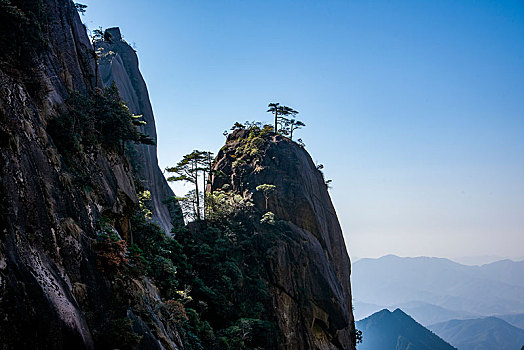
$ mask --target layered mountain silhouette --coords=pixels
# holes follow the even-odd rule
[[[358,329],[362,331],[363,341],[357,348],[359,350],[382,350],[386,349],[405,350],[451,350],[455,348],[421,325],[408,315],[398,308],[392,312],[386,309],[384,309],[356,323]]]
[[[512,314],[508,315],[501,315],[495,316],[505,321],[514,326],[519,328],[524,329],[524,314]]]
[[[499,318],[495,317],[488,317],[484,318],[463,320],[453,320],[436,324],[428,327],[428,328],[460,350],[505,350],[520,349],[524,344],[524,329],[518,328]]]
[[[470,266],[459,264],[448,259],[424,257],[404,258],[392,255],[376,259],[362,259],[354,263],[352,271],[353,290],[355,301],[355,319],[361,319],[381,308],[400,308],[410,314],[416,320],[424,325],[428,325],[453,319],[468,319],[486,316],[514,314],[524,312],[524,261],[516,262],[509,260],[504,260],[480,266]]]
[[[425,326],[454,319],[459,319],[476,318],[480,315],[464,312],[460,312],[451,310],[432,304],[418,301],[414,301],[390,306],[367,303],[356,301],[355,304],[355,314],[357,319],[362,319],[376,312],[386,308],[390,310],[393,310],[397,308],[401,309],[412,317],[418,322]]]

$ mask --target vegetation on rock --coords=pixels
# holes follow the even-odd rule
[[[125,144],[129,141],[147,144],[154,144],[152,139],[138,130],[137,126],[145,124],[140,120],[141,116],[136,116],[131,113],[119,96],[118,89],[115,84],[86,97],[78,92],[71,92],[69,99],[66,101],[63,113],[51,120],[48,129],[52,136],[55,143],[62,154],[70,154],[82,151],[89,153],[95,150],[95,146],[100,145],[108,150],[117,151],[123,154],[125,150]]]
[[[31,95],[41,100],[47,90],[40,71],[38,57],[48,49],[47,41],[43,34],[45,27],[48,25],[47,20],[46,9],[42,0],[0,0],[0,68],[25,85]]]
[[[275,232],[257,226],[260,216],[249,201],[229,192],[225,191],[209,195],[209,201],[215,204],[208,206],[208,218],[175,229],[173,238],[166,236],[159,226],[149,221],[144,214],[144,208],[138,208],[131,222],[135,244],[124,249],[126,259],[116,263],[107,256],[113,257],[113,250],[99,250],[99,258],[106,262],[104,266],[109,266],[117,270],[114,276],[138,278],[142,275],[150,277],[159,289],[170,319],[184,337],[184,343],[187,349],[271,349],[276,347],[278,336],[275,326],[268,313],[270,303],[265,266],[265,253],[273,243]],[[106,227],[108,233],[113,231]]]
[[[263,192],[265,200],[265,208],[267,211],[268,207],[268,203],[269,195],[275,191],[276,187],[275,185],[267,184],[263,184],[256,187],[256,190],[259,191]]]
[[[274,114],[274,132],[277,133],[281,130],[284,123],[286,119],[286,116],[296,116],[299,112],[287,106],[280,105],[280,103],[269,103],[267,112]]]

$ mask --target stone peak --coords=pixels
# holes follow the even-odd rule
[[[108,28],[105,30],[105,34],[106,38],[108,33],[110,36],[110,40],[108,41],[118,41],[122,40],[121,32],[119,27],[110,27],[112,28]]]

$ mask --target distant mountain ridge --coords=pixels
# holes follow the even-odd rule
[[[442,321],[497,315],[524,313],[524,261],[516,262],[509,260],[504,260],[480,266],[467,266],[442,258],[419,257],[415,258],[405,258],[389,255],[376,259],[363,258],[353,264],[352,275],[356,319],[360,319],[375,311],[373,306],[390,308],[400,307],[411,315],[418,321],[426,325]],[[361,304],[363,313],[359,310]]]
[[[524,329],[518,328],[499,318],[495,317],[482,318],[465,320],[453,320],[429,326],[428,328],[460,350],[505,350],[520,349],[524,344]]]
[[[392,312],[386,309],[384,309],[356,323],[358,329],[362,331],[363,341],[357,348],[359,350],[382,350],[386,349],[405,350],[451,350],[455,348],[421,325],[408,315],[398,308]]]
[[[511,314],[509,315],[497,315],[496,317],[501,319],[518,328],[524,329],[524,314]]]

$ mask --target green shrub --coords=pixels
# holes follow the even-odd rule
[[[43,34],[43,29],[47,23],[47,15],[45,11],[45,7],[42,0],[0,0],[0,67],[5,69],[14,77],[22,81],[32,96],[41,97],[45,91],[45,85],[38,69],[38,59],[40,54],[47,50],[47,43]]]
[[[271,322],[269,310],[271,303],[265,267],[266,252],[275,242],[272,230],[279,230],[278,224],[271,226],[264,225],[266,231],[258,233],[254,224],[260,220],[253,208],[252,202],[230,192],[220,191],[207,196],[209,212],[206,219],[187,227],[179,226],[173,229],[174,238],[167,237],[159,226],[146,219],[143,209],[138,207],[131,223],[135,243],[147,265],[146,274],[152,278],[171,309],[171,318],[181,330],[186,349],[273,349],[277,348],[278,334],[276,326]],[[142,204],[147,205],[147,200]]]
[[[60,153],[70,158],[80,152],[93,153],[98,146],[124,154],[125,148],[125,143],[130,141],[138,143],[153,144],[153,140],[138,130],[137,126],[142,125],[141,116],[134,116],[120,98],[118,89],[115,84],[87,97],[77,92],[71,92],[69,97],[66,101],[63,112],[49,122],[48,130]]]

